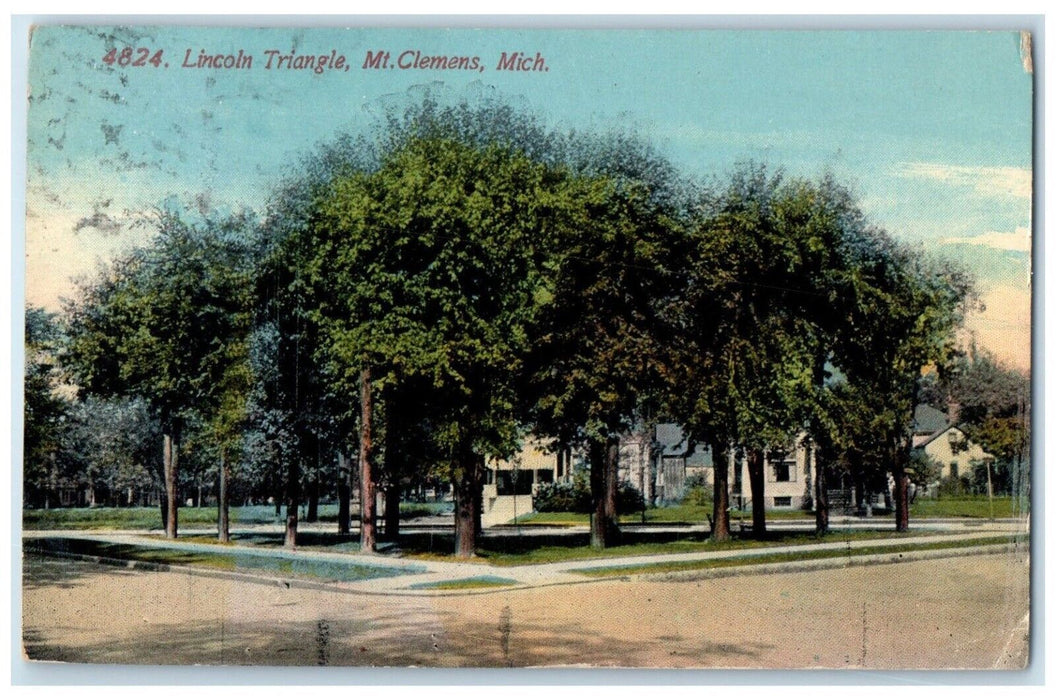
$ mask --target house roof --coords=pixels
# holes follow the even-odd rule
[[[661,423],[656,426],[656,440],[660,446],[662,457],[685,457],[687,467],[712,467],[710,451],[707,446],[700,444],[689,444],[684,432],[679,425],[672,423]]]
[[[679,425],[672,423],[661,423],[656,426],[656,439],[660,446],[663,456],[681,456],[688,451],[689,447],[683,431]]]
[[[960,429],[951,425],[944,429],[937,432],[924,440],[918,445],[914,439],[914,449],[924,449],[925,447],[951,431],[956,430],[968,445],[974,445]],[[986,458],[992,458],[994,456],[982,451]]]
[[[914,441],[915,445],[914,446],[922,449],[950,431],[956,429],[963,437],[963,433],[958,429],[953,426],[949,426],[946,428],[926,437],[922,437],[921,443],[917,444],[915,439]]]
[[[936,434],[946,429],[950,424],[947,415],[941,411],[929,405],[924,404],[920,404],[915,407],[913,432],[917,435],[931,435]]]

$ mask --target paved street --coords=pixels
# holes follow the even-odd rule
[[[24,562],[24,646],[30,658],[100,663],[451,666],[610,666],[740,668],[1020,668],[1026,663],[1030,560],[1024,551],[871,566],[690,581],[612,580],[563,585],[561,580],[540,581],[517,589],[463,591],[444,595],[390,594],[360,584],[318,589],[173,572],[135,571],[85,562],[27,555]],[[505,575],[506,569],[481,572]]]

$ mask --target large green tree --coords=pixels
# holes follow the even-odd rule
[[[249,329],[248,245],[254,227],[248,215],[203,216],[197,221],[174,205],[160,209],[150,223],[158,231],[151,243],[110,264],[96,279],[83,286],[80,297],[67,308],[70,341],[64,358],[82,395],[145,397],[160,419],[163,435],[163,462],[166,496],[162,509],[167,538],[177,537],[179,454],[183,427],[192,412],[212,413],[218,403],[217,387],[222,386],[232,360],[232,345],[242,342]]]
[[[678,188],[684,185],[668,163],[639,141],[613,137],[572,140],[567,161],[575,175],[564,195],[560,224],[546,239],[545,274],[539,296],[543,308],[534,318],[525,392],[530,420],[536,432],[554,439],[560,450],[573,443],[585,444],[589,463],[592,503],[591,544],[600,548],[615,544],[619,538],[616,503],[620,435],[632,426],[637,414],[656,411],[670,382],[669,340],[678,332],[670,312],[683,285],[685,200]]]
[[[893,477],[897,531],[909,529],[909,492],[914,408],[920,401],[923,372],[931,366],[944,373],[957,355],[957,331],[975,300],[971,278],[957,266],[896,242],[880,231],[870,238],[861,241],[855,253],[858,263],[855,306],[850,319],[854,332],[843,337],[837,345],[835,354],[855,392],[868,398],[885,419],[874,425],[878,438],[885,447],[888,468]]]
[[[765,532],[765,460],[768,449],[794,447],[817,404],[818,374],[824,365],[828,328],[824,308],[830,301],[821,279],[829,274],[832,227],[825,225],[819,189],[800,182],[787,183],[758,165],[737,170],[725,185],[704,195],[692,235],[693,244],[682,309],[685,330],[676,343],[682,353],[680,391],[675,392],[676,411],[694,437],[710,445],[715,472],[712,537],[718,541],[729,537],[728,461],[731,450],[744,450],[748,465],[753,511],[753,529],[757,537]]]
[[[373,395],[412,376],[426,388],[418,400],[432,409],[431,441],[454,486],[456,501],[456,552],[461,556],[472,556],[478,535],[484,458],[507,455],[514,447],[519,428],[516,413],[516,379],[528,344],[527,326],[538,304],[540,240],[552,217],[549,212],[562,177],[508,145],[467,143],[442,128],[430,136],[412,136],[385,156],[378,170],[338,179],[320,201],[313,221],[316,255],[308,274],[336,294],[317,311],[331,376],[350,398],[359,390],[361,408],[361,464],[371,468]],[[373,498],[364,496],[364,507],[371,508]],[[364,471],[363,482],[373,478]]]
[[[333,475],[339,498],[338,532],[349,532],[353,452],[362,440],[353,436],[361,411],[359,401],[345,393],[345,368],[329,365],[319,324],[320,313],[333,307],[342,294],[314,264],[320,243],[313,222],[320,201],[328,195],[336,180],[376,169],[376,142],[343,134],[305,155],[292,175],[281,182],[273,193],[261,228],[259,260],[256,281],[255,323],[251,357],[255,381],[249,417],[255,450],[248,456],[259,478],[268,483],[277,508],[286,503],[286,544],[296,545],[298,520],[297,509],[306,490],[310,508]],[[374,550],[374,519],[372,514],[360,520],[364,551]],[[363,508],[373,509],[373,495],[359,497]],[[375,479],[360,480],[362,490],[372,491]]]

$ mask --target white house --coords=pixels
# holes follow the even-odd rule
[[[630,432],[620,438],[619,479],[630,483],[641,493],[647,504],[679,503],[684,496],[688,477],[697,477],[709,485],[714,483],[712,456],[706,445],[689,443],[680,426],[672,423],[661,424]],[[493,460],[488,463],[484,489],[482,523],[486,526],[506,522],[533,510],[533,495],[540,484],[571,479],[573,461],[582,461],[585,455],[569,450],[553,450],[547,442],[530,436],[515,456],[508,460]],[[808,495],[810,480],[814,467],[812,454],[797,441],[785,449],[771,449],[766,452],[764,468],[766,473],[765,496],[767,509],[802,508]],[[751,502],[747,458],[731,456],[728,474],[732,507],[749,509]]]
[[[520,451],[509,460],[492,460],[487,465],[483,490],[482,525],[487,526],[510,521],[516,517],[533,511],[533,496],[538,485],[570,478],[572,469],[571,454],[569,450],[551,451],[545,442],[533,437],[527,437]]]
[[[960,428],[950,425],[915,444],[915,449],[920,450],[940,466],[940,479],[953,478],[969,475],[976,464],[993,464],[994,456],[986,452],[978,445],[970,441]]]

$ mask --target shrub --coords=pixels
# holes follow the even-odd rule
[[[620,514],[628,514],[643,511],[645,507],[643,496],[634,486],[627,482],[622,482],[618,485],[617,498],[617,512]]]
[[[577,474],[571,482],[556,482],[543,484],[538,487],[533,500],[533,507],[538,512],[563,512],[590,513],[592,508],[589,484],[585,475]],[[627,482],[622,482],[618,485],[617,496],[617,513],[624,514],[638,512],[644,510],[644,500],[638,490]]]
[[[686,479],[684,496],[681,501],[681,505],[704,506],[709,506],[712,502],[712,487],[706,476],[702,474],[693,474]]]
[[[554,482],[541,484],[537,489],[533,501],[533,507],[538,512],[565,512],[586,513],[591,511],[591,503],[589,487],[583,478],[577,475],[572,482]]]
[[[916,450],[912,452],[909,463],[905,469],[910,478],[911,482],[918,486],[925,487],[939,479],[941,472],[941,466],[933,459],[921,450]]]
[[[955,477],[953,476],[946,476],[940,482],[937,491],[939,497],[963,496],[971,493],[970,479],[966,476]]]

